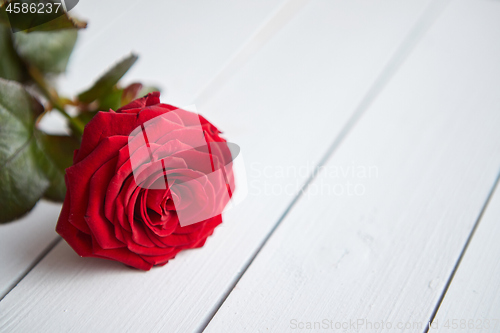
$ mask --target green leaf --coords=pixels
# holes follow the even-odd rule
[[[41,105],[18,84],[12,81],[0,79],[0,189],[0,223],[10,221],[23,215],[33,207],[49,186],[49,181],[44,172],[40,169],[38,161],[45,158],[37,143],[34,134],[35,118],[41,111]]]
[[[66,189],[64,177],[65,173],[65,169],[72,165],[74,151],[79,148],[80,142],[73,137],[69,136],[49,135],[36,130],[35,134],[37,140],[46,157],[41,161],[40,166],[45,173],[50,182],[50,185],[44,195],[48,199],[61,202],[65,200]]]
[[[98,99],[99,105],[97,109],[99,111],[107,111],[110,109],[116,110],[121,106],[121,102],[123,93],[123,89],[119,89],[115,88],[106,94],[102,96]]]
[[[4,5],[6,2],[7,1],[0,0],[0,24],[1,24],[6,27],[10,28],[10,25],[6,10]]]
[[[99,112],[97,111],[86,111],[82,112],[76,117],[77,119],[85,124],[86,124]]]
[[[66,13],[50,21],[40,25],[32,27],[24,31],[27,32],[42,31],[50,31],[68,29],[83,29],[87,27],[87,22],[78,19],[74,17],[71,17]]]
[[[109,93],[118,82],[136,61],[139,56],[132,54],[115,65],[104,74],[101,78],[97,80],[93,86],[84,92],[78,95],[78,99],[82,102],[87,104],[92,102],[97,99]]]
[[[71,17],[65,11],[60,1],[46,0],[42,1],[38,0],[8,0],[0,3],[0,22],[6,24],[11,28],[13,32],[23,31],[27,32],[40,31],[51,31],[65,29],[79,29],[87,27],[87,23]],[[28,11],[24,12],[22,10],[17,13],[12,9],[7,15],[6,7],[10,5],[12,7],[16,4],[23,7],[24,3],[28,5]],[[37,10],[30,10],[35,7]],[[49,5],[51,9],[49,12]]]
[[[61,73],[65,71],[67,66],[68,61],[76,42],[78,31],[75,29],[60,30],[47,32],[42,32],[38,31],[29,33],[19,32],[13,34],[14,47],[21,58],[27,63],[35,67],[42,73]]]
[[[0,24],[0,78],[4,78],[10,80],[23,81],[26,76],[25,70],[21,60],[14,49],[12,42],[11,33],[9,28],[5,26]]]

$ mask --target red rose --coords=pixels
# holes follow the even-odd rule
[[[73,164],[66,172],[67,193],[57,225],[56,230],[79,255],[116,260],[136,268],[148,270],[154,265],[164,265],[181,250],[203,246],[207,238],[222,221],[220,213],[231,197],[234,186],[231,163],[231,153],[225,140],[219,136],[220,131],[203,117],[159,102],[159,93],[155,92],[135,101],[115,111],[99,112],[85,128],[80,149],[75,152]]]

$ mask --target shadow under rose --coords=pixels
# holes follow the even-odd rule
[[[98,258],[86,257],[80,257],[62,238],[60,241],[48,255],[35,268],[40,274],[44,275],[50,271],[55,279],[74,274],[74,272],[79,272],[79,275],[92,276],[92,278],[97,278],[100,276],[107,276],[115,274],[139,274],[141,275],[149,273],[146,271],[140,270],[116,261]],[[154,266],[149,272],[168,269],[168,263],[164,266]],[[175,258],[170,261],[181,260],[188,252],[184,251],[177,254]],[[192,249],[188,251],[198,250]]]

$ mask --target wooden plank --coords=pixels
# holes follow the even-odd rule
[[[454,276],[430,328],[430,332],[474,332],[483,331],[496,332],[500,330],[500,291],[498,281],[500,274],[500,226],[500,189],[497,184],[496,190],[490,200],[467,249]]]
[[[173,105],[191,105],[197,95],[251,39],[255,33],[278,13],[290,4],[301,1],[271,0],[241,1],[217,0],[205,3],[196,0],[178,1],[156,1],[148,3],[130,0],[109,0],[98,4],[93,1],[80,1],[74,10],[83,18],[89,18],[89,26],[81,35],[72,58],[68,81],[61,82],[60,86],[63,91],[73,93],[87,87],[109,66],[133,51],[139,54],[140,58],[127,75],[128,82],[138,81],[154,84],[162,88],[163,93]]]
[[[347,1],[312,1],[222,87],[198,109],[223,130],[227,137],[241,146],[249,175],[250,193],[245,201],[225,215],[225,222],[202,249],[182,253],[166,266],[146,273],[130,270],[120,264],[94,259],[81,259],[62,241],[0,304],[0,330],[29,330],[35,327],[39,330],[119,331],[124,330],[187,332],[201,329],[224,298],[226,293],[285,210],[311,172],[310,167],[317,164],[374,82],[426,8],[429,2],[417,0],[402,2],[398,0],[384,1],[363,0]],[[263,174],[268,166],[301,168],[300,174],[283,177]],[[280,187],[289,186],[290,190],[276,195],[253,192],[252,186],[263,189],[266,184]]]
[[[343,142],[263,248],[214,317],[204,332],[273,332],[333,330],[387,332],[395,331],[424,332],[428,322],[465,243],[486,201],[500,169],[500,112],[500,43],[500,3],[492,1],[459,0],[451,2],[414,51]],[[498,271],[498,257],[492,252],[482,265],[491,264],[486,278],[493,294],[485,306],[491,308],[489,315],[498,315],[498,288],[493,271]],[[455,298],[453,302],[458,309],[476,309]],[[470,294],[459,285],[456,292]]]
[[[210,6],[196,4],[192,1],[161,1],[141,6],[142,2],[114,0],[97,4],[92,1],[81,1],[74,10],[83,18],[89,19],[89,27],[81,33],[66,76],[59,83],[61,90],[71,96],[91,84],[104,69],[133,50],[141,54],[141,59],[128,77],[145,81],[141,82],[160,84],[170,102],[192,102],[199,90],[203,89],[225,65],[267,21],[283,8],[283,0],[261,0],[249,2],[239,2],[220,0],[212,1]],[[35,211],[15,224],[0,226],[0,300],[36,261],[38,257],[57,237],[54,229],[60,207],[40,203]],[[52,133],[64,133],[65,119],[54,111],[42,120],[41,127]]]
[[[59,238],[54,231],[56,223],[60,210],[60,205],[48,201],[42,200],[29,214],[18,221],[6,224],[0,225],[0,298],[4,296],[18,281],[21,276],[27,272],[33,262],[36,262],[38,256],[50,247],[51,243]]]

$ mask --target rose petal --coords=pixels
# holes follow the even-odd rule
[[[71,194],[71,205],[72,213],[69,217],[69,222],[82,231],[90,234],[90,230],[83,218],[86,212],[88,203],[89,189],[89,181],[91,177],[98,168],[113,157],[114,153],[126,143],[123,137],[110,137],[103,140],[94,151],[83,160],[76,164],[66,169],[67,181],[66,185],[69,193]]]
[[[97,241],[93,237],[92,242],[93,254],[97,257],[119,261],[125,264],[141,270],[150,270],[153,265],[147,262],[138,255],[132,252],[126,248],[108,249],[104,249],[100,247]]]
[[[122,242],[118,241],[114,233],[114,225],[104,216],[104,205],[103,205],[106,189],[101,185],[111,178],[112,173],[113,174],[117,158],[116,157],[108,161],[97,170],[90,180],[89,199],[85,220],[94,236],[99,244],[104,249],[117,248],[126,246]]]
[[[71,212],[71,204],[70,195],[71,194],[67,193],[56,227],[56,232],[67,241],[68,244],[81,256],[89,256],[92,254],[91,241],[91,237],[87,234],[74,227],[71,223],[67,223],[69,216]]]

